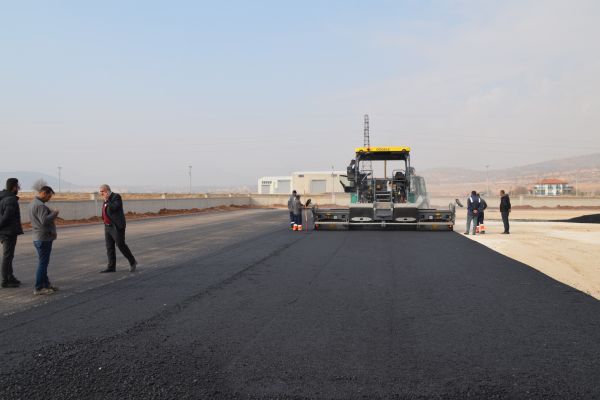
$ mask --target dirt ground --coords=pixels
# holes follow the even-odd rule
[[[589,214],[596,214],[600,212],[582,209],[515,209],[511,212],[510,235],[504,235],[499,211],[486,211],[486,235],[466,236],[500,253],[530,266],[551,277],[586,293],[600,300],[600,224],[556,222],[550,221],[568,219]],[[466,225],[465,217],[466,211],[458,209],[455,231],[461,233],[465,231]]]
[[[54,201],[83,201],[90,200],[91,193],[85,192],[63,192],[59,193],[55,193],[52,199]],[[166,199],[178,199],[201,198],[212,197],[227,196],[227,194],[210,193],[212,194],[198,193],[189,194],[185,193],[166,193]],[[120,193],[124,200],[156,199],[163,199],[163,193]],[[35,197],[38,193],[27,191],[21,191],[19,194],[20,200],[29,201]],[[99,193],[96,193],[97,198],[100,199]],[[246,195],[246,192],[241,194]]]

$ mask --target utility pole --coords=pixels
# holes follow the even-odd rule
[[[188,166],[189,182],[189,193],[192,194],[192,165],[190,165]]]
[[[62,167],[60,166],[57,167],[58,171],[58,192],[61,193],[61,173]]]
[[[490,192],[489,175],[489,166],[491,165],[486,165],[486,177],[487,189],[486,194],[489,199],[490,196]]]
[[[331,166],[332,188],[332,204],[335,204],[335,181],[334,166]]]

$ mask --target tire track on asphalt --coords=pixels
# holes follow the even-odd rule
[[[52,360],[47,361],[56,373],[61,374],[61,368],[56,368],[57,365],[68,365],[67,360],[90,352],[99,351],[108,345],[122,339],[130,339],[149,330],[155,329],[162,321],[171,318],[184,311],[190,306],[212,294],[243,278],[254,269],[273,257],[275,257],[307,237],[302,235],[295,239],[277,248],[266,255],[250,263],[231,275],[213,284],[167,308],[162,309],[150,317],[137,322],[129,328],[104,336],[73,340],[40,347],[26,352],[35,355],[52,354]],[[12,329],[25,326],[29,324],[55,315],[68,310],[100,299],[110,294],[122,290],[118,288],[108,293],[104,292],[85,301],[62,308],[53,313],[12,326]],[[10,376],[28,376],[42,366],[24,360],[11,370]],[[208,257],[202,264],[210,264],[211,259],[227,254],[237,244],[232,244]],[[277,235],[289,229],[278,229],[255,238],[252,242],[257,242],[269,236]],[[145,281],[161,277],[166,271],[161,271],[146,278]],[[6,383],[0,380],[0,395],[2,399],[3,389],[8,390]],[[180,269],[188,266],[184,264],[174,267]],[[127,286],[141,285],[143,282],[137,282]],[[2,373],[0,377],[10,375]],[[9,386],[16,385],[13,381]]]
[[[279,311],[273,314],[273,316],[257,331],[254,334],[239,350],[236,356],[232,356],[221,368],[222,371],[226,371],[241,359],[242,355],[255,344],[259,337],[261,337],[265,331],[273,326],[274,322],[279,319],[285,314],[289,307],[295,304],[307,294],[312,289],[312,285],[337,256],[339,252],[343,249],[348,239],[348,235],[346,231],[344,237],[341,242],[329,256],[325,261],[309,280],[304,288],[297,297],[283,305]],[[218,387],[223,385],[227,375],[226,373],[222,373],[223,378],[219,378],[215,380],[209,392],[218,392]],[[310,236],[302,234],[302,238],[294,242],[295,243]]]
[[[65,270],[52,272],[57,275],[58,286],[67,289],[61,291],[49,298],[36,298],[31,296],[31,292],[25,285],[9,296],[3,291],[0,298],[6,301],[12,301],[13,305],[4,304],[1,308],[3,317],[12,315],[52,303],[58,300],[68,298],[73,295],[82,293],[102,287],[106,287],[120,281],[146,274],[155,269],[169,268],[180,263],[188,262],[196,258],[213,256],[221,249],[227,249],[254,238],[260,239],[263,235],[273,232],[275,214],[269,213],[270,218],[261,223],[260,230],[264,232],[257,236],[254,232],[252,215],[242,219],[242,225],[238,229],[238,236],[242,236],[232,243],[223,246],[218,234],[237,221],[227,219],[207,224],[201,224],[174,231],[165,231],[140,237],[136,234],[129,234],[128,243],[137,255],[137,249],[164,238],[161,243],[168,245],[167,250],[160,250],[160,246],[151,248],[137,257],[141,267],[135,275],[103,277],[109,279],[101,279],[96,272],[96,268],[101,268],[103,263],[93,264],[77,263],[77,259],[82,257],[81,252],[94,253],[92,259],[105,259],[104,249],[100,245],[90,248],[92,242],[85,241],[83,246],[78,242],[75,250],[69,250],[68,246],[74,246],[67,242],[57,247],[53,254],[54,264],[70,260],[69,265],[77,265],[81,267],[69,267]],[[37,263],[37,257],[31,256],[19,257],[17,269],[27,262],[31,264]],[[199,238],[201,238],[203,248],[197,250]],[[98,241],[103,240],[103,236],[95,239]],[[198,230],[198,234],[194,235],[194,230]],[[146,263],[147,258],[152,261]],[[20,301],[20,305],[15,304]]]

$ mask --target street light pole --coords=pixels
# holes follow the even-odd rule
[[[188,170],[189,176],[189,192],[191,195],[192,191],[192,166],[190,165],[188,166],[189,172]]]
[[[58,191],[60,194],[61,190],[61,173],[62,167],[60,166],[58,166]]]
[[[486,194],[488,197],[489,199],[490,193],[489,176],[489,165],[486,165],[486,177],[487,189]]]
[[[332,170],[331,174],[332,180],[332,204],[335,204],[335,183],[334,166],[331,166],[331,170]]]

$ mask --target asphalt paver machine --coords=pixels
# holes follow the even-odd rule
[[[455,205],[449,204],[448,209],[435,209],[430,206],[424,178],[417,175],[410,163],[410,147],[363,147],[355,149],[355,157],[347,168],[347,175],[340,176],[340,181],[346,193],[350,193],[350,203],[348,207],[322,208],[313,205],[314,228],[318,230],[323,229],[382,228],[416,230],[441,230],[452,231],[455,220]]]

